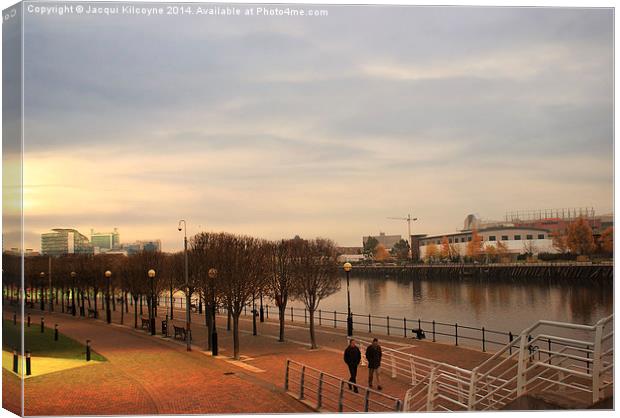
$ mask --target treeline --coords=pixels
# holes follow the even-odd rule
[[[127,256],[102,254],[94,255],[70,255],[52,258],[51,263],[52,280],[50,289],[49,276],[50,259],[46,256],[26,257],[24,262],[25,304],[32,304],[34,295],[38,293],[41,304],[50,293],[74,314],[84,315],[87,303],[90,309],[91,295],[96,311],[97,295],[103,292],[111,294],[113,303],[118,300],[121,305],[121,324],[129,296],[134,300],[134,326],[138,328],[138,301],[145,296],[149,310],[153,301],[151,290],[158,296],[170,297],[178,291],[205,301],[205,322],[209,336],[215,319],[216,310],[225,309],[232,318],[234,350],[234,357],[239,359],[239,318],[245,306],[261,295],[272,299],[279,309],[280,329],[279,341],[284,341],[285,321],[285,310],[290,301],[297,300],[304,304],[309,313],[310,339],[312,348],[316,348],[314,317],[321,300],[338,291],[340,286],[336,247],[331,240],[319,238],[307,240],[299,238],[276,241],[269,241],[248,236],[225,233],[200,233],[190,238],[188,245],[188,282],[186,286],[184,252],[169,253],[145,251]],[[21,288],[19,256],[3,254],[3,262],[5,295],[15,297]],[[148,270],[156,271],[153,279],[148,276]],[[105,276],[106,271],[112,272],[109,278]]]

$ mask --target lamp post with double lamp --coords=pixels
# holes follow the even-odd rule
[[[73,270],[70,274],[71,278],[71,282],[72,286],[71,290],[72,302],[72,309],[71,307],[72,312],[72,316],[76,316],[75,297],[75,281],[77,274]]]
[[[111,322],[110,298],[110,285],[112,273],[108,270],[104,273],[106,280],[105,300],[106,306],[106,320],[109,325]]]
[[[190,331],[191,323],[191,319],[190,306],[191,302],[189,290],[188,265],[188,255],[187,251],[188,243],[187,239],[186,220],[180,220],[178,224],[178,228],[179,232],[184,230],[184,276],[185,282],[186,304],[186,339],[187,351],[191,351],[191,335]]]
[[[45,272],[41,271],[43,272],[40,272],[41,283],[40,302],[40,307],[41,311],[44,311],[45,310],[44,301],[43,282],[43,281],[45,277]]]
[[[217,357],[218,353],[218,340],[216,322],[216,316],[215,293],[215,282],[217,278],[218,272],[216,268],[212,268],[207,272],[210,280],[211,294],[211,312],[207,314],[212,315],[212,326],[211,341],[212,355]]]
[[[346,274],[347,290],[347,334],[350,338],[353,334],[353,320],[351,311],[350,294],[349,276],[352,266],[349,262],[343,264],[343,268]]]
[[[155,309],[154,304],[155,300],[154,291],[154,284],[156,273],[155,269],[150,269],[147,274],[149,278],[150,284],[150,300],[149,307],[150,305],[149,313],[150,327],[151,335],[153,336],[156,334],[155,329]]]

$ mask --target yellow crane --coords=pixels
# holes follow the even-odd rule
[[[416,220],[417,222],[418,218],[412,217],[411,214],[408,214],[407,217],[389,217],[386,219],[396,220],[407,221],[408,230],[407,241],[409,245],[408,256],[411,262],[412,260],[413,262],[412,257],[413,253],[412,252],[411,233],[411,222]]]

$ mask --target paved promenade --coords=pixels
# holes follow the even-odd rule
[[[241,361],[232,360],[232,331],[226,331],[226,317],[218,317],[219,356],[214,358],[206,351],[207,339],[204,315],[192,314],[193,352],[187,353],[184,342],[160,336],[151,337],[146,331],[133,329],[133,307],[125,314],[124,325],[120,325],[120,306],[113,314],[113,325],[104,323],[105,312],[101,310],[99,320],[82,318],[60,313],[57,305],[54,314],[44,313],[48,327],[57,322],[61,332],[82,342],[90,338],[94,350],[105,356],[109,361],[102,364],[30,378],[26,382],[26,415],[82,414],[161,413],[308,412],[306,407],[283,393],[285,360],[289,358],[343,378],[348,378],[347,369],[342,360],[342,352],[347,343],[344,330],[327,327],[317,327],[318,350],[309,350],[309,330],[303,323],[286,323],[286,343],[277,342],[278,324],[273,318],[263,323],[258,322],[258,336],[253,336],[251,317],[241,317]],[[384,346],[468,368],[472,368],[491,355],[446,344],[394,337],[378,337]],[[385,393],[402,399],[409,386],[406,381],[391,378],[387,369],[381,378]],[[358,384],[367,383],[367,368],[359,367]],[[184,312],[175,311],[175,325],[184,326]],[[35,308],[32,312],[33,324],[37,325],[42,313]],[[158,335],[165,308],[160,307],[157,327]],[[365,333],[355,333],[360,338],[369,339],[373,336]],[[251,394],[252,402],[244,401],[244,393]]]

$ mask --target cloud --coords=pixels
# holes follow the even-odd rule
[[[30,237],[58,225],[102,229],[118,226],[125,239],[162,238],[166,249],[179,248],[174,226],[179,217],[189,219],[191,225],[276,238],[298,234],[330,236],[343,244],[358,244],[361,236],[380,229],[398,232],[405,228],[384,218],[414,211],[419,217],[418,232],[440,233],[458,226],[467,212],[480,212],[486,217],[501,217],[506,210],[536,207],[593,205],[602,212],[612,209],[613,148],[613,10],[605,9],[351,7],[330,6],[328,19],[228,18],[217,20],[114,17],[27,17],[25,90],[26,122],[25,199]]]

